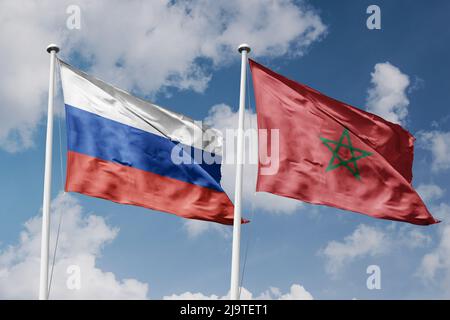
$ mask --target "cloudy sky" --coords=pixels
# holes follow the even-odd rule
[[[0,298],[36,298],[38,294],[41,214],[44,155],[46,97],[48,88],[49,57],[44,48],[53,41],[61,46],[60,58],[79,68],[141,97],[222,129],[237,126],[240,59],[235,47],[244,41],[252,46],[251,57],[288,77],[313,87],[333,97],[401,124],[416,136],[414,184],[434,215],[444,221],[438,225],[425,227],[380,220],[332,208],[309,205],[296,201],[254,192],[255,167],[246,165],[244,175],[244,215],[253,221],[242,228],[243,298],[298,299],[343,299],[450,298],[450,156],[449,29],[447,23],[450,6],[449,1],[375,1],[381,9],[381,31],[366,28],[367,8],[374,1],[356,0],[328,1],[263,0],[175,1],[24,1],[0,0],[0,58],[2,65],[0,76],[0,192]],[[50,298],[158,299],[197,298],[215,299],[226,298],[229,288],[231,253],[231,228],[215,224],[186,220],[175,216],[79,195],[62,193],[66,144],[62,97],[58,78],[56,103],[51,248],[53,253],[59,220],[61,227]],[[377,265],[381,272],[381,290],[368,290],[366,283],[368,266]],[[249,82],[250,96],[247,104],[246,127],[255,127],[253,91]],[[224,166],[223,185],[232,198],[233,192],[233,166]],[[75,268],[81,272],[79,289],[71,287],[70,276]],[[80,12],[80,29],[70,29],[72,12]],[[254,142],[249,147],[252,153],[256,151]]]

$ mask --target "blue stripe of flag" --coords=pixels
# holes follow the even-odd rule
[[[68,146],[69,150],[87,155],[107,161],[113,162],[132,167],[215,190],[224,191],[220,185],[221,174],[220,169],[220,163],[206,164],[207,163],[175,164],[171,158],[172,148],[179,143],[166,138],[117,122],[66,104],[66,115]],[[206,151],[197,149],[203,156]]]

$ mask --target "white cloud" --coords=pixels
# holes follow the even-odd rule
[[[439,240],[435,248],[425,255],[423,257],[420,266],[417,271],[417,274],[425,283],[434,287],[436,292],[441,289],[446,299],[450,296],[450,224],[447,222],[442,222],[438,227],[438,234]],[[448,216],[450,213],[450,206],[446,204],[442,204],[435,210],[439,211],[439,214]]]
[[[374,72],[371,75],[371,79],[372,87],[368,89],[367,110],[380,116],[389,121],[396,123],[403,124],[405,119],[408,114],[408,109],[409,101],[406,94],[407,89],[410,84],[410,80],[408,75],[404,74],[396,67],[388,62],[383,63],[377,63],[374,68]]]
[[[199,292],[197,293],[192,293],[188,291],[179,295],[174,294],[169,296],[165,296],[164,295],[163,300],[218,300],[219,298],[218,296],[213,294],[209,296]]]
[[[102,270],[97,266],[97,260],[100,256],[104,246],[112,241],[117,235],[119,229],[109,226],[102,217],[90,214],[86,215],[76,199],[67,194],[60,194],[52,203],[51,217],[53,222],[51,232],[52,246],[50,253],[54,251],[54,244],[59,216],[63,213],[63,219],[55,265],[50,299],[147,299],[148,288],[147,284],[134,279],[118,279],[113,273]],[[25,230],[21,233],[19,242],[0,251],[0,299],[36,299],[38,293],[41,229],[41,216],[39,215],[27,221],[24,226]],[[66,284],[70,276],[67,272],[67,268],[72,265],[78,266],[81,274],[81,288],[77,290],[69,290]]]
[[[443,170],[448,170],[450,167],[450,156],[449,158],[450,150],[450,132],[440,131],[422,131],[417,134],[418,142],[419,147],[420,147],[431,152],[432,156],[432,171],[437,172]]]
[[[14,151],[32,146],[33,130],[43,114],[45,95],[48,89],[49,61],[45,48],[52,41],[59,40],[58,29],[54,27],[58,6],[50,3],[39,5],[40,1],[29,1],[22,3],[11,1],[3,1],[0,13],[0,44],[4,49],[0,51],[0,61],[3,61],[0,76],[0,146],[9,151]]]
[[[321,253],[327,258],[326,271],[334,276],[336,274],[341,270],[345,263],[351,262],[353,260],[358,257],[371,256],[376,256],[385,252],[386,248],[384,244],[386,237],[385,233],[373,227],[363,225],[359,225],[351,235],[345,237],[342,242],[336,241],[334,240],[328,243]]]
[[[441,204],[432,207],[431,210],[436,218],[442,221],[448,220],[448,218],[450,214],[450,205],[449,205],[446,203],[439,203]]]
[[[225,238],[229,238],[231,235],[231,227],[212,222],[199,220],[189,219],[184,219],[183,225],[190,238],[195,238],[204,233],[211,231],[215,231],[221,235]]]
[[[439,185],[431,184],[420,184],[416,189],[417,191],[425,202],[426,202],[438,199],[442,197],[445,191],[445,190],[438,186]]]
[[[290,287],[290,291],[288,293],[282,294],[278,288],[270,288],[270,294],[268,295],[264,294],[257,298],[260,299],[267,299],[290,300],[313,300],[313,296],[302,286],[298,284],[294,284]]]
[[[413,227],[412,229],[408,226],[409,227],[400,228],[397,234],[391,234],[390,239],[392,247],[393,246],[410,248],[411,249],[425,247],[429,246],[432,242],[431,236]]]
[[[332,240],[318,253],[326,258],[326,272],[335,277],[342,271],[343,267],[357,259],[368,257],[379,257],[399,248],[409,248],[411,249],[428,246],[431,242],[431,237],[415,228],[405,225],[398,227],[394,224],[384,229],[374,227],[361,224],[351,234],[347,236],[341,241]]]
[[[290,288],[289,292],[283,294],[280,289],[274,287],[270,287],[269,289],[254,297],[252,293],[246,289],[242,287],[240,296],[241,300],[253,300],[251,299],[259,300],[263,299],[264,300],[313,300],[313,296],[302,286],[298,284],[293,284]],[[224,296],[219,296],[214,294],[208,295],[201,293],[196,293],[186,292],[179,295],[175,294],[168,296],[163,297],[164,300],[224,300],[229,299],[229,293]]]
[[[199,91],[204,90],[210,80],[212,70],[232,61],[238,61],[237,45],[244,40],[253,47],[252,56],[278,56],[286,54],[301,55],[310,44],[324,36],[326,29],[318,15],[301,3],[289,0],[263,1],[258,0],[182,1],[177,2],[169,1],[78,1],[81,11],[81,30],[66,30],[67,8],[73,1],[51,1],[31,0],[26,2],[4,1],[0,13],[0,44],[5,50],[0,51],[0,60],[4,62],[0,76],[0,147],[10,151],[18,151],[33,145],[33,132],[45,113],[49,59],[44,47],[54,41],[62,46],[60,56],[64,58],[78,56],[90,67],[89,72],[120,87],[137,91],[146,96],[152,95],[168,86]]]

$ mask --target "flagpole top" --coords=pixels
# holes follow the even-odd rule
[[[238,50],[241,54],[243,52],[241,51],[246,51],[248,54],[251,50],[251,49],[249,45],[245,43],[241,44],[240,44],[238,48]]]
[[[57,53],[61,50],[60,49],[56,44],[50,44],[46,49],[48,53],[51,53],[53,50],[56,54]]]

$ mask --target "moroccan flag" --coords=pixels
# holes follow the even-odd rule
[[[257,190],[292,198],[315,204],[321,204],[361,213],[377,218],[402,221],[422,225],[434,224],[438,222],[430,213],[419,196],[411,185],[414,137],[399,125],[387,121],[373,114],[361,110],[331,98],[311,88],[288,79],[251,60],[250,61],[255,94],[259,135],[259,146],[260,158],[258,171]],[[275,147],[273,139],[274,135],[278,135],[279,144]],[[262,139],[262,132],[266,132],[268,139]],[[268,166],[274,167],[278,170],[267,170]],[[271,163],[260,160],[271,158]]]

